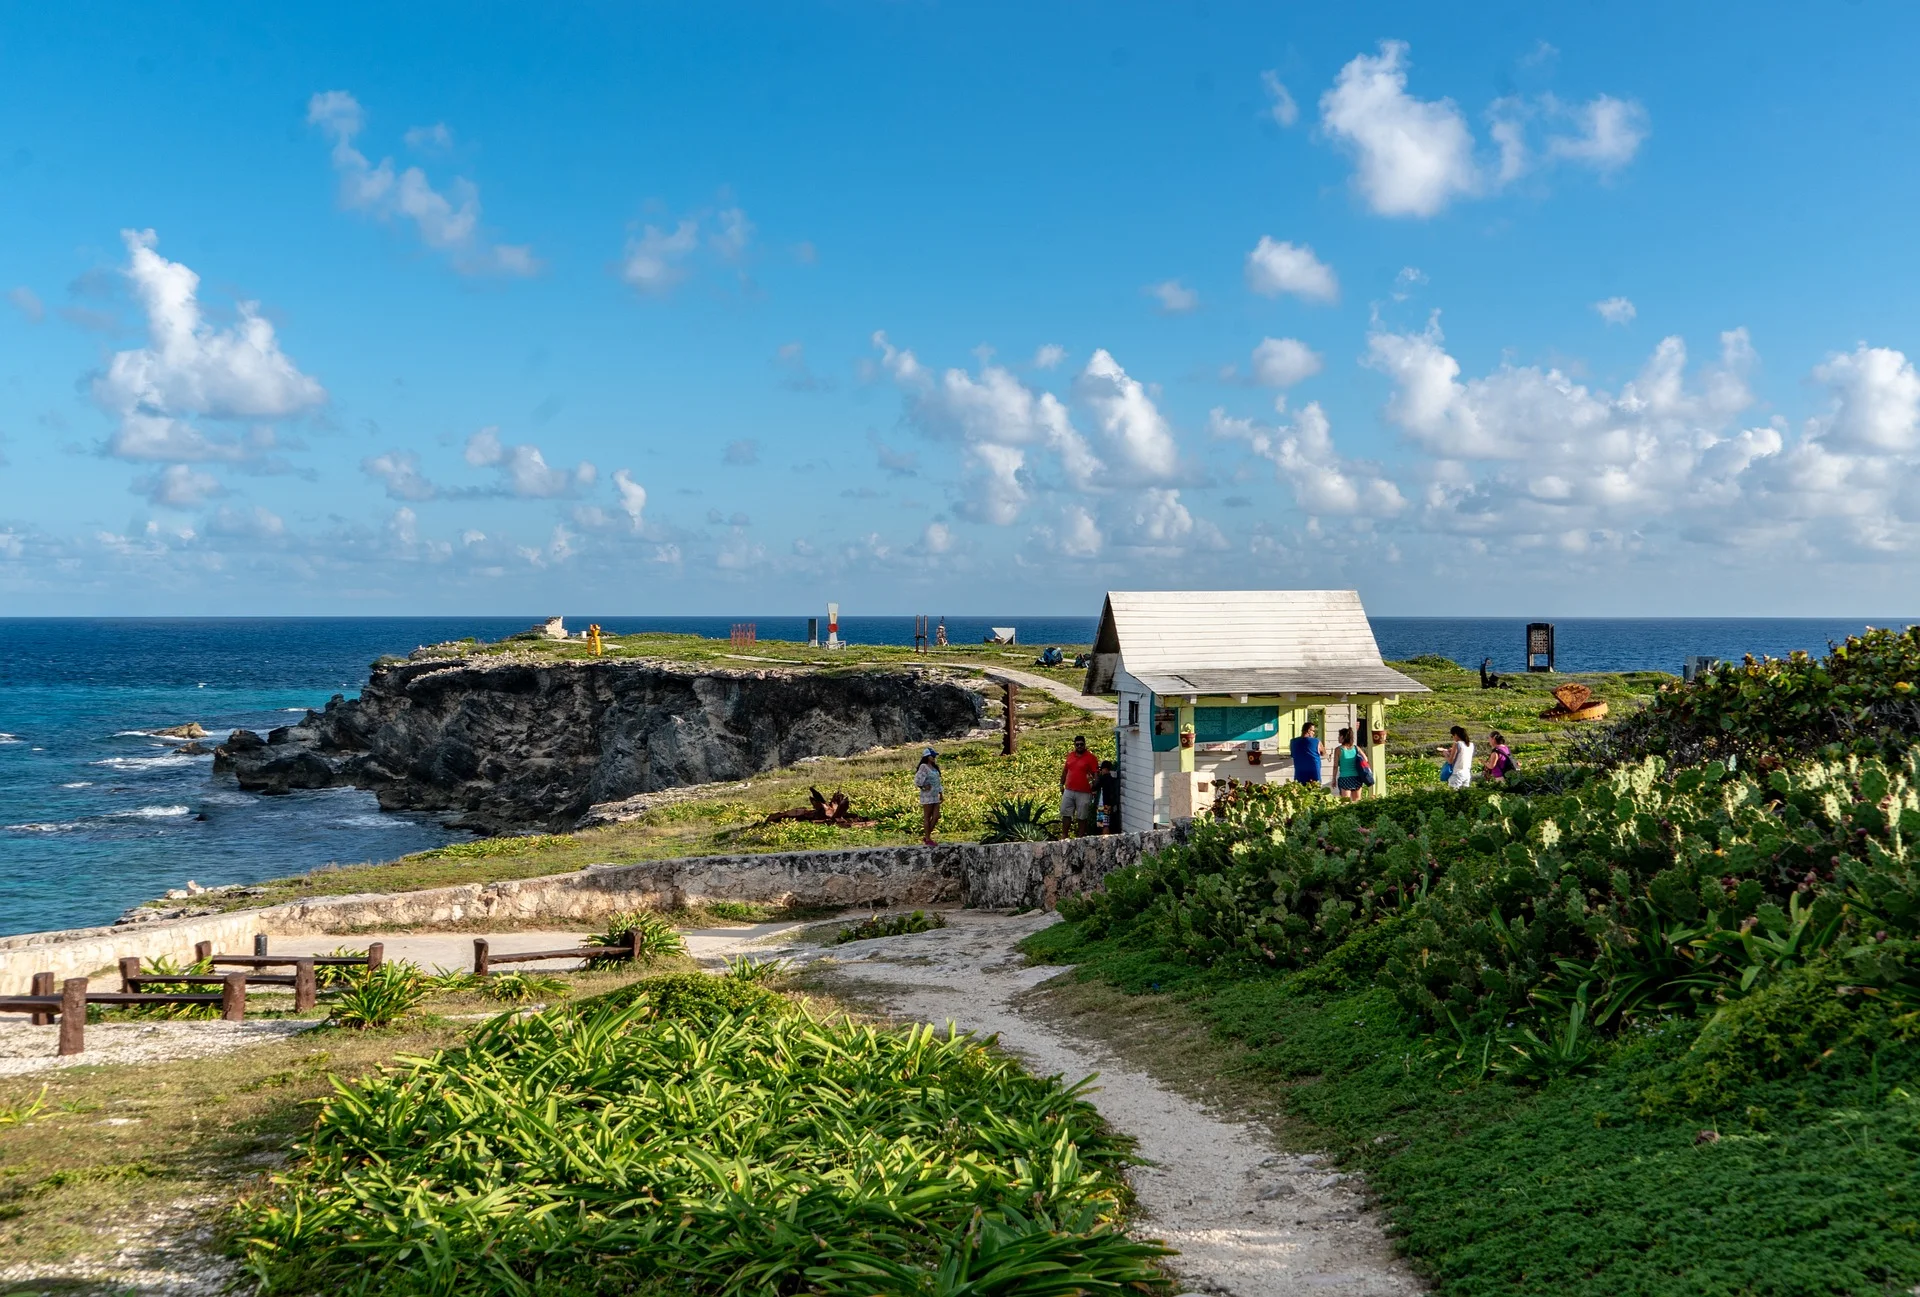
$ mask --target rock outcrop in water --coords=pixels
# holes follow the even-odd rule
[[[492,657],[382,661],[357,701],[336,696],[323,711],[265,735],[238,730],[216,751],[215,770],[233,772],[243,789],[270,793],[343,785],[371,789],[384,809],[446,813],[453,824],[487,833],[575,827],[592,805],[688,784],[740,779],[811,756],[849,756],[870,748],[959,735],[980,724],[985,704],[978,692],[924,671],[713,670],[660,661],[561,661]]]

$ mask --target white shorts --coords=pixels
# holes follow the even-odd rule
[[[1064,820],[1083,821],[1091,819],[1094,813],[1094,795],[1091,791],[1081,792],[1063,789],[1061,797],[1061,815]]]

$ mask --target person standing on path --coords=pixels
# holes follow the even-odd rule
[[[1101,761],[1095,785],[1096,797],[1099,810],[1104,812],[1104,818],[1099,827],[1104,834],[1116,834],[1121,832],[1121,783],[1114,761]]]
[[[913,781],[919,793],[923,818],[923,845],[935,845],[933,834],[940,820],[943,798],[943,780],[937,763],[938,753],[929,745],[923,749],[922,757],[913,777]]]
[[[1290,748],[1293,765],[1293,777],[1295,782],[1319,784],[1322,777],[1321,761],[1324,750],[1317,736],[1315,723],[1309,720],[1302,728],[1301,734],[1290,742]]]
[[[1077,838],[1084,835],[1094,812],[1094,790],[1100,762],[1088,749],[1084,735],[1074,737],[1072,750],[1065,760],[1061,780],[1061,815],[1065,836]]]
[[[1354,730],[1344,726],[1338,733],[1339,745],[1336,751],[1336,786],[1340,797],[1347,801],[1358,801],[1366,787],[1372,784],[1370,765],[1364,752],[1354,740]]]

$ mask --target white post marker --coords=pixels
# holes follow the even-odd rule
[[[828,621],[828,634],[825,646],[828,649],[838,649],[843,647],[838,635],[838,603],[829,603],[827,607]]]

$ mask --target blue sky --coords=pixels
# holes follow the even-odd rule
[[[1907,610],[1920,505],[1920,377],[1916,377],[1914,15],[1867,1],[1841,6],[1495,8],[1067,5],[337,6],[310,16],[225,7],[11,7],[0,50],[0,613],[807,612],[831,599],[862,613],[1090,611],[1106,587],[1356,586],[1384,614],[1866,614]]]

